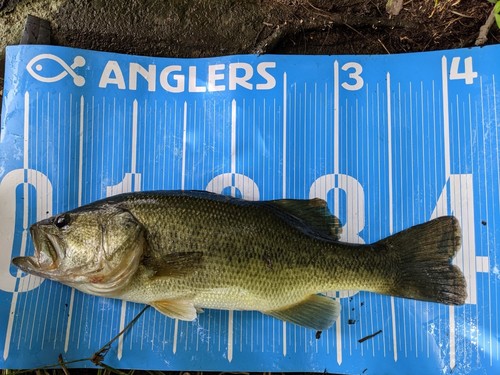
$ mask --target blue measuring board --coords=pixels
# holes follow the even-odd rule
[[[59,352],[68,360],[88,357],[120,331],[144,306],[86,295],[60,284],[24,274],[9,264],[12,257],[34,252],[28,229],[33,222],[116,193],[160,189],[202,189],[252,200],[322,197],[344,225],[343,240],[356,243],[369,243],[435,217],[452,214],[459,218],[463,231],[463,245],[455,260],[466,276],[469,296],[464,306],[453,307],[354,291],[331,291],[332,296],[341,299],[342,313],[335,325],[317,340],[313,331],[253,312],[207,310],[194,322],[173,321],[150,308],[106,356],[105,363],[120,368],[179,370],[256,371],[324,371],[349,374],[425,374],[500,374],[499,316],[500,256],[500,106],[497,76],[500,47],[382,56],[235,56],[201,59],[150,58],[49,46],[12,46],[7,51],[0,151],[0,368],[32,368],[56,363]],[[76,366],[93,366],[88,361]]]

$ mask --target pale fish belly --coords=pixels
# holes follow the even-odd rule
[[[216,309],[245,310],[256,310],[263,311],[276,309],[285,306],[293,304],[304,299],[308,295],[312,293],[308,290],[304,290],[291,286],[288,290],[283,284],[275,290],[264,293],[256,291],[251,288],[244,288],[236,285],[232,286],[204,288],[190,288],[183,285],[173,285],[172,281],[159,280],[155,281],[151,281],[147,276],[143,275],[136,278],[115,297],[133,302],[149,304],[155,301],[168,300],[191,300],[196,307]]]

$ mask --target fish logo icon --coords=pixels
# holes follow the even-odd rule
[[[84,66],[86,61],[83,56],[76,56],[70,66],[58,56],[51,54],[40,54],[31,59],[27,65],[26,68],[30,75],[39,81],[50,83],[59,81],[68,75],[72,77],[75,85],[80,87],[85,84],[85,78],[82,76],[77,74],[74,69],[79,68]],[[38,73],[49,70],[40,62],[44,60],[51,60],[60,65],[63,70],[58,74],[51,76],[44,76]]]

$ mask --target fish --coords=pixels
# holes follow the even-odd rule
[[[29,228],[35,250],[34,255],[16,257],[11,262],[24,272],[60,282],[88,294],[150,305],[168,317],[191,322],[205,309],[255,311],[317,331],[323,331],[331,327],[339,317],[341,306],[339,300],[325,295],[328,291],[357,290],[450,305],[464,305],[467,295],[463,272],[451,262],[461,245],[461,230],[458,220],[452,216],[444,216],[412,227],[370,244],[354,244],[340,241],[342,226],[339,219],[331,214],[325,201],[318,198],[251,201],[203,191],[150,191],[115,195],[35,223]]]

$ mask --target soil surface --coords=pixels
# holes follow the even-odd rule
[[[393,0],[397,15],[388,15],[386,0],[134,0],[127,1],[113,0],[37,0],[0,0],[0,46],[19,43],[27,14],[48,20],[52,28],[52,44],[99,50],[156,56],[185,57],[196,57],[248,53],[310,54],[383,54],[460,48],[473,46],[480,30],[494,6],[486,0]],[[499,43],[500,33],[495,24],[489,33],[488,43]],[[401,3],[402,7],[397,13],[397,3]]]

